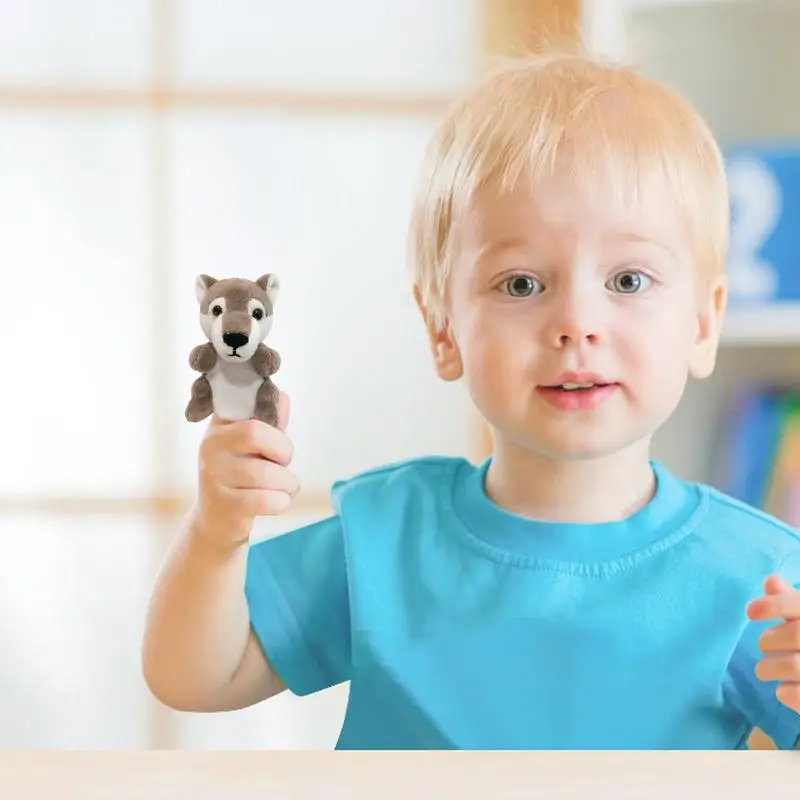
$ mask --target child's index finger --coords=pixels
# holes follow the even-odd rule
[[[778,574],[772,574],[767,577],[764,582],[764,592],[768,595],[775,595],[794,591],[793,587],[789,584]]]
[[[763,621],[777,619],[783,619],[787,620],[800,619],[800,592],[785,584],[786,588],[778,592],[768,592],[748,604],[746,610],[747,615],[750,619]]]

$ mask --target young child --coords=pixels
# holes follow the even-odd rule
[[[577,55],[555,55],[504,64],[467,91],[447,113],[431,143],[410,228],[414,289],[429,335],[436,369],[443,380],[462,380],[494,436],[493,456],[478,467],[458,458],[431,457],[380,467],[334,486],[334,516],[253,546],[248,541],[254,516],[285,513],[299,485],[291,472],[285,396],[279,426],[212,420],[200,449],[198,501],[156,587],[145,638],[144,673],[153,694],[174,708],[206,712],[244,707],[288,689],[303,696],[349,680],[349,703],[338,749],[737,749],[757,726],[781,748],[792,748],[800,736],[800,587],[800,539],[791,528],[706,486],[685,482],[650,457],[650,440],[678,406],[688,378],[706,379],[713,370],[726,299],[723,270],[728,230],[728,199],[721,155],[707,126],[681,97],[634,72]]]

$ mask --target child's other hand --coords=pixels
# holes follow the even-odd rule
[[[196,514],[200,529],[222,545],[235,545],[248,541],[254,516],[281,514],[287,510],[299,489],[298,479],[288,468],[293,452],[292,444],[285,432],[289,414],[288,398],[282,392],[278,401],[279,423],[274,427],[255,419],[231,422],[212,417],[199,450],[199,493]]]
[[[775,574],[766,579],[764,586],[765,594],[747,605],[747,614],[750,619],[758,621],[777,620],[782,621],[767,630],[759,638],[759,647],[766,655],[756,665],[756,676],[763,681],[780,681],[775,695],[786,706],[800,713],[800,593]]]

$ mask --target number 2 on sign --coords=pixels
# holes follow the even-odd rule
[[[728,269],[731,295],[747,299],[764,300],[774,297],[778,288],[778,276],[772,264],[763,259],[760,252],[777,226],[782,208],[782,200],[780,187],[772,171],[762,161],[752,158],[737,158],[732,160],[727,170],[732,209],[731,241],[729,250]]]

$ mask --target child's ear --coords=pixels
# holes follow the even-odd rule
[[[434,363],[439,377],[446,381],[454,381],[462,378],[463,368],[460,353],[448,325],[441,326],[435,325],[431,316],[423,302],[419,288],[415,286],[414,291],[415,300],[425,323],[432,355],[434,359]]]
[[[712,282],[699,306],[697,320],[698,324],[696,340],[690,361],[690,374],[697,379],[704,379],[710,376],[714,371],[727,301],[727,285],[724,277],[720,276]]]

